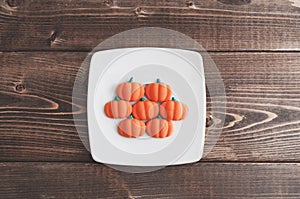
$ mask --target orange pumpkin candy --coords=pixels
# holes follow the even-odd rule
[[[132,76],[128,82],[121,83],[117,88],[117,95],[122,99],[128,101],[136,101],[140,99],[144,96],[145,91],[144,90],[144,86],[141,84],[136,82],[132,82],[133,80]]]
[[[164,138],[170,136],[173,132],[174,129],[173,126],[172,122],[170,121],[165,120],[165,119],[156,118],[148,121],[147,120],[146,127],[146,131],[149,136],[156,138]]]
[[[139,120],[135,119],[132,118],[132,116],[128,119],[126,119],[120,122],[118,126],[118,131],[120,135],[126,137],[131,138],[135,138],[141,136],[143,136],[146,128],[145,125],[145,123]]]
[[[184,120],[188,112],[188,109],[186,105],[178,101],[173,97],[172,100],[170,100],[163,102],[160,106],[160,113],[161,117],[167,120]]]
[[[132,115],[133,115],[135,119],[142,120],[148,120],[157,117],[159,113],[159,106],[157,103],[147,100],[144,99],[146,98],[142,98],[141,101],[140,101],[133,105],[132,110]]]
[[[160,79],[157,79],[157,82],[146,85],[145,92],[146,97],[150,100],[153,101],[158,102],[162,102],[170,99],[171,95],[172,95],[172,91],[170,86],[164,83],[161,83]]]
[[[104,111],[107,117],[114,118],[124,118],[128,117],[131,113],[132,111],[132,107],[130,103],[126,101],[122,100],[119,99],[121,98],[116,97],[114,101],[107,102],[104,107]]]

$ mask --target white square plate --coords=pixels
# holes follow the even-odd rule
[[[119,165],[144,166],[158,166],[191,163],[200,160],[202,156],[204,144],[206,107],[206,101],[205,82],[202,57],[199,53],[193,51],[177,49],[163,48],[124,48],[97,52],[92,57],[90,66],[88,88],[88,119],[89,137],[92,157],[95,161],[103,163]],[[158,77],[163,82],[171,86],[174,96],[188,106],[189,111],[185,120],[173,122],[174,126],[174,133],[169,137],[161,139],[153,138],[146,135],[138,138],[126,138],[119,135],[117,131],[118,123],[122,120],[112,119],[105,116],[104,109],[104,105],[109,101],[113,100],[116,95],[116,89],[119,84],[128,80],[130,77],[134,77],[134,81],[144,84],[154,82]]]

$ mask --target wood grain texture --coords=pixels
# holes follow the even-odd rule
[[[203,1],[197,0],[193,1],[179,0],[165,1],[127,0],[121,1],[113,0],[103,1],[93,0],[83,1],[71,0],[67,1],[59,0],[36,1],[2,0],[0,4],[0,47],[0,51],[37,50],[70,50],[74,51],[85,50],[90,50],[99,43],[111,36],[120,32],[134,28],[153,26],[174,29],[187,35],[200,42],[206,50],[217,51],[272,50],[289,50],[298,51],[300,47],[300,7],[291,0],[279,0],[275,2],[267,0],[217,0]]]
[[[284,198],[295,199],[300,197],[300,164],[295,164],[249,163],[245,164],[239,163],[201,163],[168,167],[155,172],[139,174],[133,174],[116,171],[105,166],[97,164],[71,163],[0,163],[0,197],[3,198],[273,198]]]
[[[17,160],[21,157],[24,157],[19,160],[34,160],[38,161],[55,160],[88,160],[89,156],[79,139],[75,129],[72,114],[72,91],[74,80],[81,62],[86,53],[77,54],[79,53],[24,53],[19,54],[15,53],[1,53],[2,64],[0,68],[1,79],[0,88],[1,97],[0,100],[0,118],[1,140],[0,149],[3,159],[12,160]],[[20,92],[16,90],[16,85],[22,85],[26,88]],[[82,108],[85,113],[85,108]]]
[[[166,1],[128,0],[50,0],[41,1],[23,0],[0,0],[0,7],[0,194],[0,198],[273,198],[300,198],[300,61],[299,57],[300,43],[300,3],[296,0],[211,0],[207,1],[195,0],[170,0]],[[214,143],[212,132],[219,129],[218,121],[225,115],[225,124],[218,142],[213,149],[200,163],[169,167],[152,173],[134,174],[120,172],[100,164],[93,163],[89,153],[85,148],[76,132],[74,121],[78,124],[77,128],[85,130],[87,125],[86,117],[85,105],[86,93],[78,94],[76,100],[72,102],[72,89],[77,72],[86,73],[79,67],[89,51],[99,43],[120,32],[135,28],[152,26],[173,29],[189,36],[199,42],[209,51],[214,51],[211,55],[217,64],[224,81],[227,97],[226,112],[222,111],[215,113],[205,143],[205,151],[209,151],[209,144]],[[222,96],[211,97],[208,89],[207,105],[208,112],[216,101],[223,106]],[[133,46],[132,38],[119,41],[118,46]],[[207,72],[206,82],[214,85],[216,81],[214,74]],[[141,43],[159,42],[165,38],[148,38],[148,40],[141,39]],[[81,82],[82,90],[86,89],[86,75]],[[185,42],[176,40],[180,45]],[[86,139],[84,133],[81,138]]]
[[[218,66],[225,83],[227,98],[227,113],[219,113],[220,116],[226,114],[225,126],[217,144],[208,156],[203,159],[207,161],[299,161],[300,155],[300,62],[298,53],[210,53]],[[72,89],[76,74],[87,53],[67,52],[30,52],[26,53],[0,53],[2,63],[0,71],[0,161],[91,161],[90,155],[83,146],[76,132],[72,116]],[[82,103],[77,103],[75,111],[75,115],[87,113]],[[86,128],[86,121],[82,121],[82,128]],[[86,94],[82,94],[82,99],[86,98]],[[208,102],[208,108],[212,105]]]

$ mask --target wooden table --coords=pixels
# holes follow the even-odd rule
[[[87,0],[47,0],[43,1],[19,0],[2,0],[0,12],[1,37],[0,98],[0,198],[180,198],[300,198],[300,5],[299,0],[220,0],[196,1],[174,0],[167,1],[125,0]],[[94,162],[82,144],[76,132],[72,116],[72,90],[77,71],[88,52],[100,42],[117,33],[134,28],[149,26],[170,28],[181,32],[200,42],[210,53],[217,65],[224,80],[228,100],[225,126],[217,144],[211,153],[199,162],[180,166],[171,166],[153,173],[135,174],[123,173]],[[85,107],[80,107],[80,111],[85,111]]]

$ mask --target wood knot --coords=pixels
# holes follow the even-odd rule
[[[104,3],[106,6],[112,6],[113,5],[113,1],[111,0],[105,0]]]
[[[209,114],[209,115],[206,116],[206,127],[209,127],[213,125],[213,116]]]
[[[140,7],[137,7],[137,9],[136,7],[134,11],[137,16],[142,15],[146,12]]]
[[[243,5],[250,4],[251,2],[251,0],[216,0],[219,1],[221,3],[231,5]]]
[[[56,31],[52,31],[48,39],[47,40],[48,43],[51,47],[51,45],[55,40],[57,36],[57,32]]]
[[[189,8],[195,8],[195,3],[192,1],[187,1],[186,4]]]
[[[26,89],[24,84],[17,84],[15,87],[15,91],[19,93],[23,93],[25,90]]]
[[[50,33],[50,35],[47,40],[48,45],[51,47],[56,45],[56,46],[60,45],[67,40],[60,38],[58,38],[58,32],[54,30]]]
[[[6,4],[11,7],[13,8],[17,7],[18,3],[17,0],[6,0]]]

